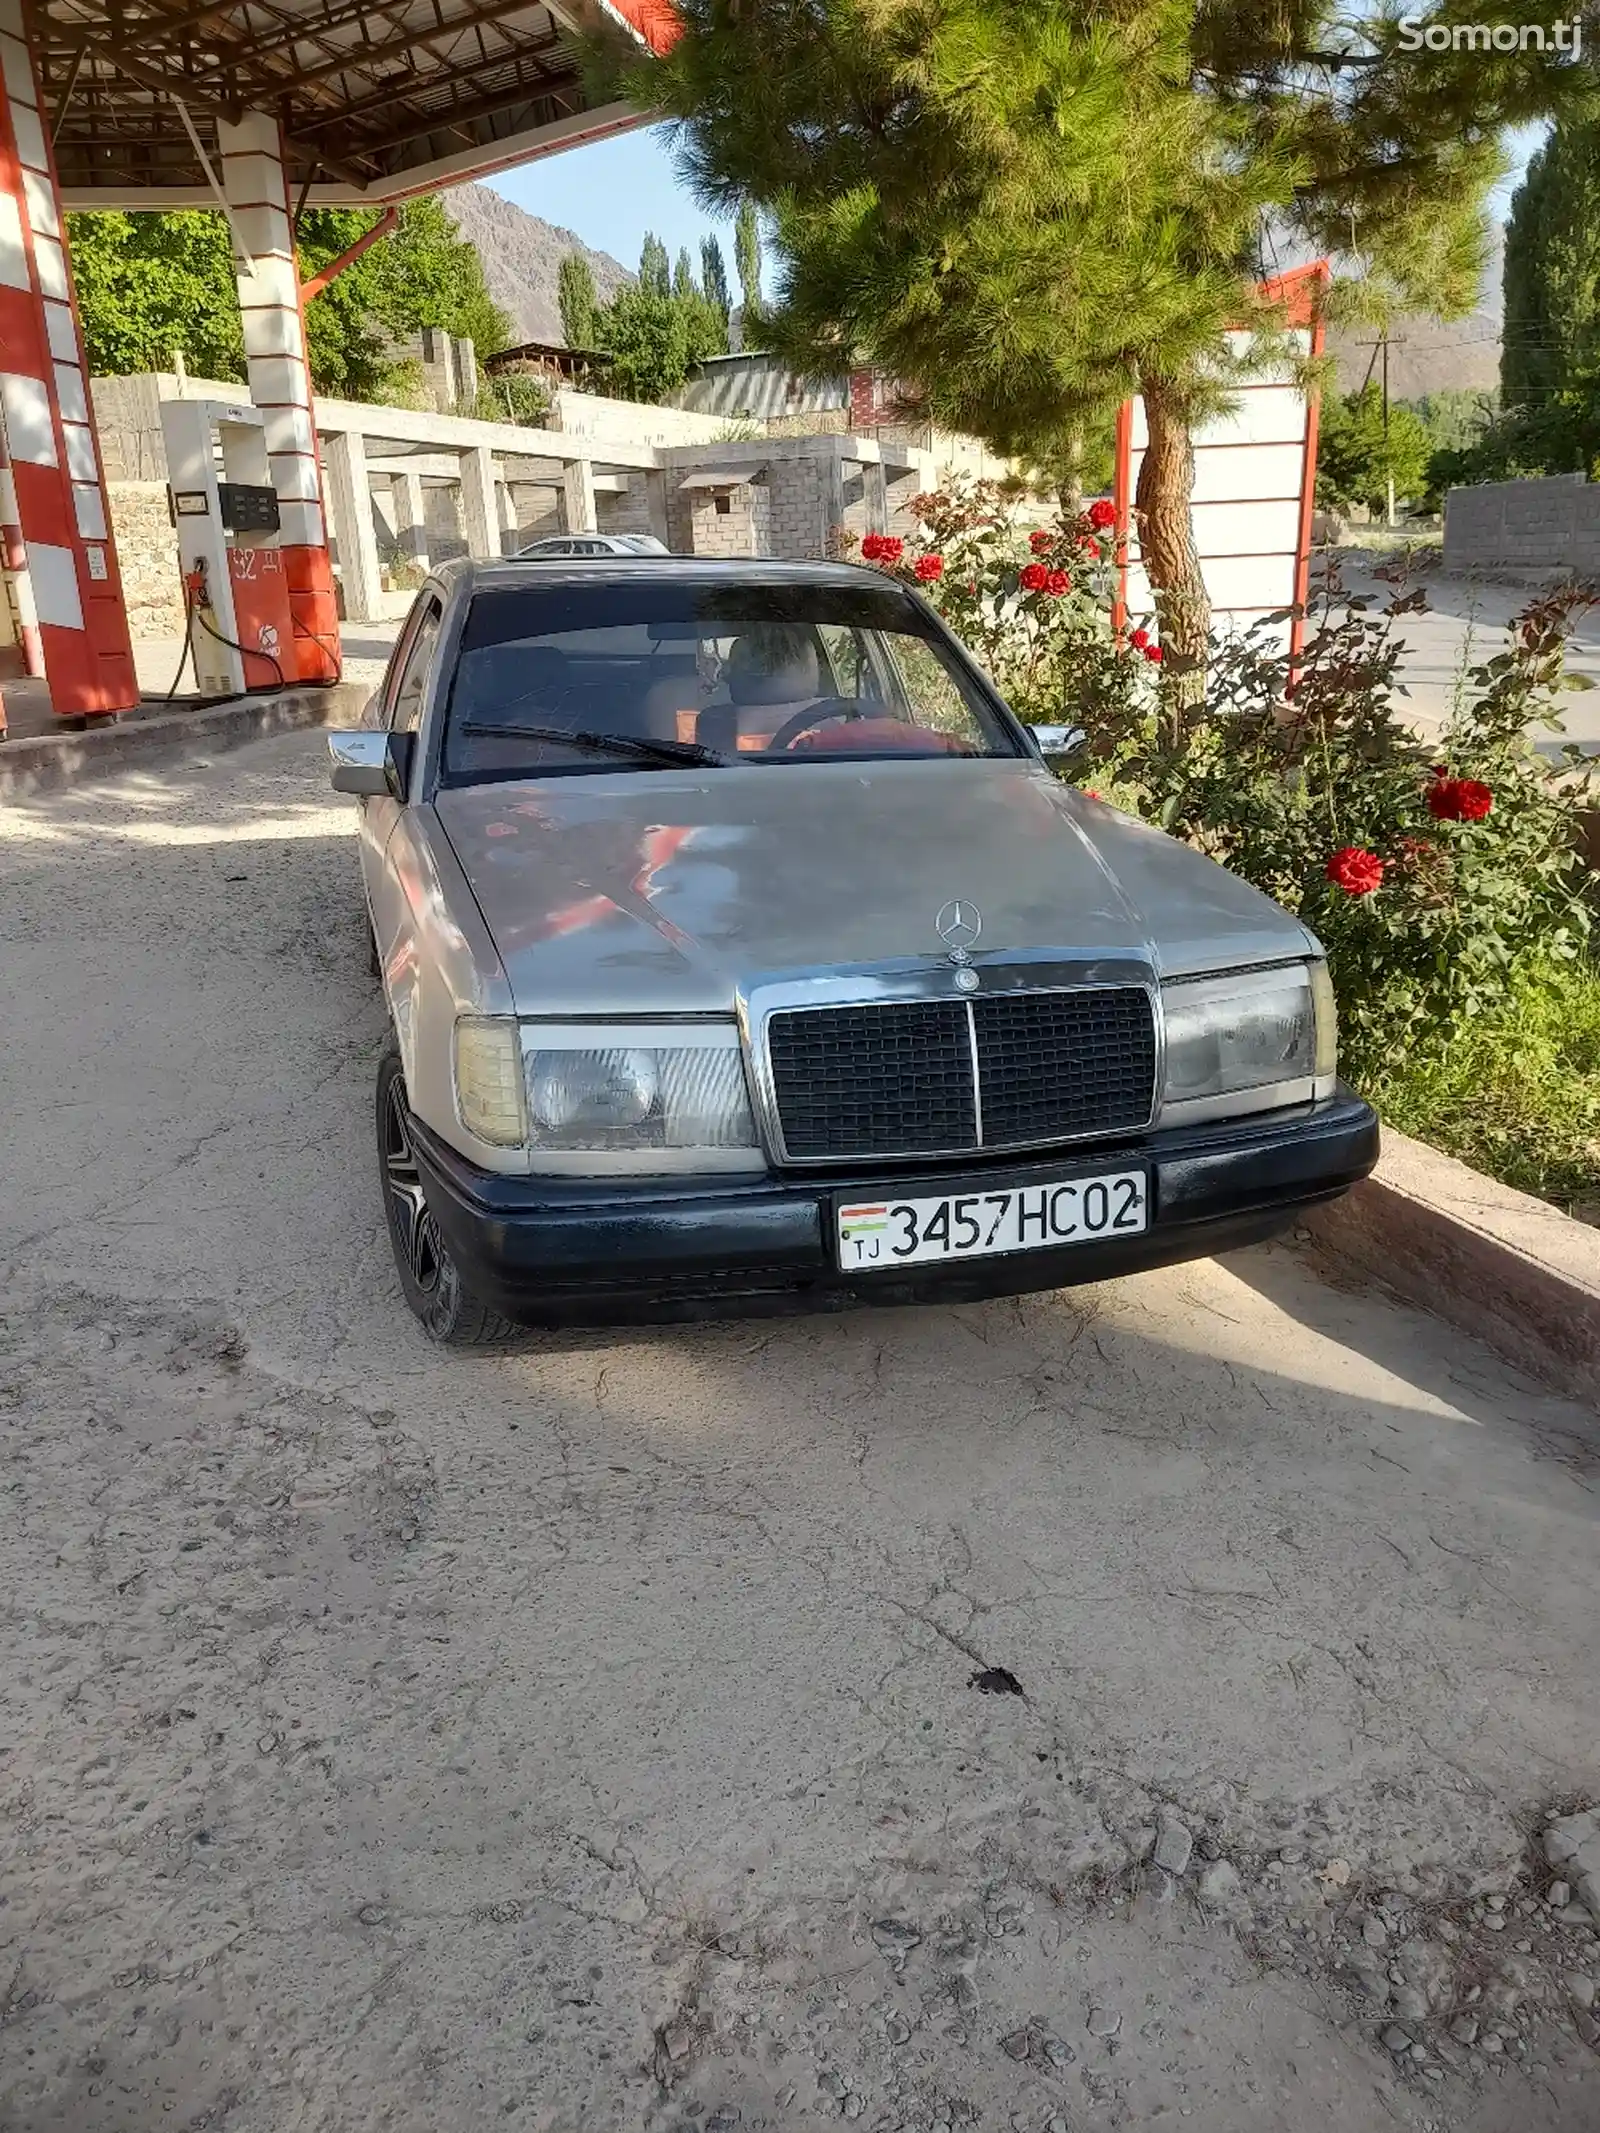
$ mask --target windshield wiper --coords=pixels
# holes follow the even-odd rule
[[[665,765],[694,765],[727,767],[727,757],[697,743],[652,740],[580,730],[575,731],[551,725],[532,725],[492,721],[468,720],[459,730],[467,737],[518,739],[567,745],[588,752]]]

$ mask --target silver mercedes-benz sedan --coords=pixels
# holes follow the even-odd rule
[[[1210,860],[1060,782],[1044,759],[1066,736],[1024,728],[929,607],[895,582],[851,565],[593,558],[577,563],[449,563],[423,585],[361,730],[331,735],[334,787],[360,796],[360,860],[392,1033],[377,1070],[376,1146],[390,1234],[405,1298],[431,1335],[455,1343],[497,1339],[518,1325],[981,1297],[1099,1279],[1260,1240],[1367,1174],[1377,1155],[1374,1114],[1336,1079],[1335,1008],[1320,945],[1297,920]]]

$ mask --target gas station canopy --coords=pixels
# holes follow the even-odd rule
[[[676,27],[668,0],[269,0],[133,0],[41,0],[31,14],[32,38],[65,206],[127,209],[215,206],[216,128],[248,110],[272,112],[281,123],[293,196],[315,205],[384,204],[621,131],[640,123],[642,114],[623,104],[592,106],[585,90],[575,36],[611,20],[654,49],[665,49]]]

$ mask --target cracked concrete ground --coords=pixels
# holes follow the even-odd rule
[[[368,981],[349,814],[323,790],[318,735],[0,811],[0,1445],[0,2124],[11,2133],[304,2133],[788,2129],[1192,2127],[1194,2133],[1545,2133],[1600,2124],[1600,2069],[1582,1999],[1600,1944],[1579,1916],[1550,1909],[1538,1825],[1600,1790],[1598,1426],[1445,1328],[1272,1249],[1078,1292],[965,1309],[551,1338],[488,1357],[435,1352],[404,1313],[383,1242],[368,1119],[381,1013]],[[1022,1696],[978,1691],[987,1668],[1014,1674]]]

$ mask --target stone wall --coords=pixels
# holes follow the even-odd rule
[[[1499,569],[1531,572],[1570,572],[1581,576],[1600,575],[1600,487],[1579,474],[1485,484],[1450,490],[1445,504],[1444,561],[1447,570],[1465,572]]]
[[[564,387],[558,389],[544,426],[561,433],[590,440],[599,445],[608,443],[624,447],[672,446],[719,441],[727,431],[728,420],[675,407],[653,405],[583,393]]]
[[[183,636],[184,614],[176,533],[171,522],[165,481],[110,479],[105,486],[132,636],[139,641]]]

